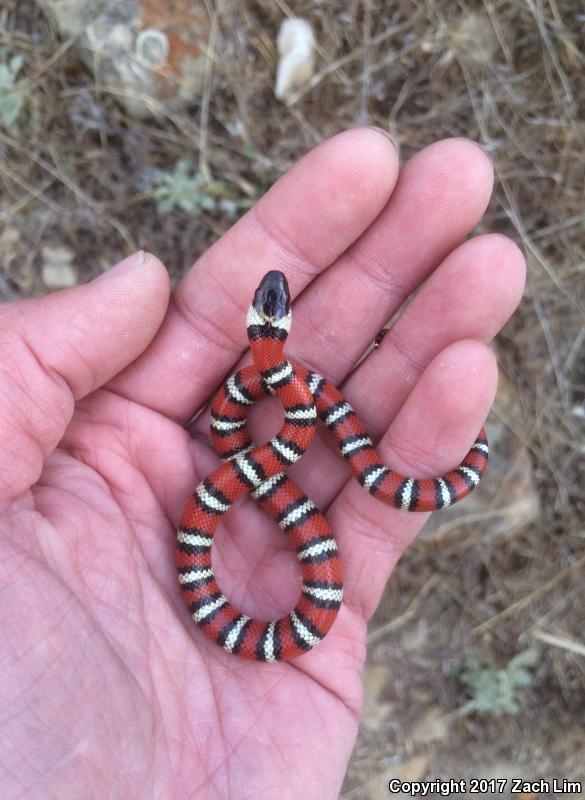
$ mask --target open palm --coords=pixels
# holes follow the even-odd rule
[[[388,510],[350,478],[332,443],[320,436],[290,473],[327,515],[339,543],[345,578],[344,602],[335,625],[321,645],[291,663],[262,664],[228,655],[199,633],[182,602],[174,564],[175,530],[186,497],[218,461],[209,444],[204,412],[187,433],[183,425],[234,368],[245,350],[245,313],[258,280],[269,268],[285,271],[295,300],[288,354],[336,382],[363,419],[388,464],[417,476],[437,474],[459,464],[485,418],[494,394],[497,368],[486,344],[510,316],[522,291],[524,264],[518,249],[503,236],[485,235],[460,243],[482,216],[491,193],[492,167],[478,146],[464,140],[444,140],[422,151],[399,170],[391,141],[374,129],[356,129],[335,137],[311,152],[272,188],[259,204],[195,264],[169,299],[166,271],[154,257],[139,253],[88,286],[0,308],[0,716],[0,785],[2,797],[61,798],[336,798],[359,721],[366,626],[394,565],[427,516]],[[230,513],[214,547],[214,565],[223,591],[245,612],[268,620],[286,614],[298,599],[299,567],[274,525],[246,500]],[[388,317],[424,282],[379,349],[352,371],[354,365]],[[273,433],[283,415],[267,401],[258,438]]]

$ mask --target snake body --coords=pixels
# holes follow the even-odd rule
[[[300,459],[315,435],[318,417],[328,427],[353,475],[368,492],[389,506],[410,511],[432,511],[450,505],[466,496],[479,482],[487,466],[488,444],[483,428],[460,466],[445,475],[430,479],[415,479],[396,472],[382,463],[364,426],[342,394],[327,379],[286,358],[283,348],[291,326],[290,294],[284,274],[274,271],[267,273],[255,293],[247,318],[247,330],[253,364],[231,375],[215,397],[211,409],[211,430],[213,445],[224,463],[199,484],[183,511],[177,538],[177,561],[179,584],[194,621],[209,638],[231,653],[265,662],[293,659],[318,644],[332,626],[341,604],[343,591],[341,563],[335,540],[323,514],[288,476],[285,469]],[[235,608],[221,592],[213,571],[211,557],[213,536],[221,519],[239,497],[249,493],[280,526],[300,561],[303,584],[300,599],[289,615],[271,623],[254,619]],[[278,434],[267,444],[254,446],[245,422],[250,407],[265,395],[276,396],[284,407],[284,423]]]

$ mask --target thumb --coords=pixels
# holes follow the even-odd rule
[[[44,460],[58,444],[72,416],[75,401],[101,386],[140,355],[153,338],[162,321],[168,304],[169,284],[165,268],[154,256],[140,252],[129,257],[89,284],[38,298],[11,303],[0,308],[0,501],[13,499],[27,489],[39,478]]]

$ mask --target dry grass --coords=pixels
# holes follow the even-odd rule
[[[379,712],[365,722],[347,780],[345,797],[376,797],[390,771],[449,774],[533,766],[541,774],[579,774],[585,753],[578,732],[585,708],[584,614],[585,292],[585,14],[579,0],[491,0],[469,4],[448,1],[314,3],[259,0],[217,6],[214,52],[204,99],[183,114],[170,115],[154,123],[128,119],[107,87],[98,87],[73,57],[73,42],[62,43],[30,0],[5,4],[0,9],[0,44],[24,56],[23,85],[27,93],[27,110],[19,135],[0,132],[0,181],[3,190],[0,289],[7,296],[39,292],[40,249],[47,244],[68,245],[87,279],[138,245],[160,254],[176,278],[231,222],[226,213],[202,213],[194,220],[181,213],[159,216],[147,192],[154,169],[170,169],[185,156],[236,198],[254,199],[312,145],[343,128],[368,121],[389,129],[400,142],[403,158],[443,136],[468,136],[481,142],[494,159],[498,185],[481,229],[505,232],[522,244],[529,262],[528,288],[520,310],[498,340],[499,360],[517,395],[516,410],[502,419],[510,434],[528,443],[542,510],[538,523],[520,527],[513,536],[489,540],[476,528],[447,540],[423,539],[402,561],[372,628],[394,617],[399,621],[371,643],[369,673]],[[460,688],[449,672],[469,649],[479,648],[494,664],[535,643],[542,657],[519,716],[497,720],[444,716],[461,705]],[[313,21],[320,46],[317,75],[289,109],[274,101],[275,35],[283,15],[294,12]]]

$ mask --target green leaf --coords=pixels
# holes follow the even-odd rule
[[[459,679],[467,688],[471,697],[470,701],[465,707],[467,712],[496,715],[506,714],[516,714],[520,707],[519,703],[518,690],[531,684],[533,680],[533,676],[528,668],[536,663],[539,654],[533,649],[521,652],[511,659],[505,667],[497,668],[481,664],[475,659],[470,659],[462,663],[457,673]]]
[[[25,61],[20,54],[10,56],[7,48],[1,48],[0,53],[0,126],[12,133],[17,133],[17,123],[25,103],[25,95],[23,91],[15,88],[16,78]]]

